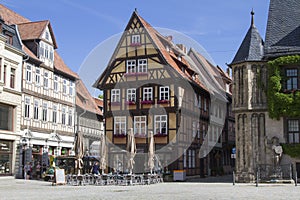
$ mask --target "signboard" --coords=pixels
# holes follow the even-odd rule
[[[234,159],[236,159],[236,154],[231,154],[231,158]]]
[[[55,169],[55,183],[58,184],[64,184],[66,183],[65,178],[65,173],[64,169]]]
[[[232,154],[236,154],[236,148],[234,148],[236,147],[232,148]]]

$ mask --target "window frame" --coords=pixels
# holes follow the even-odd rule
[[[54,92],[57,92],[55,93],[59,92],[59,76],[55,75],[54,74],[53,84],[53,88]]]
[[[126,62],[126,71],[127,69],[126,73],[130,74],[132,73],[136,73],[137,71],[136,60],[132,59],[128,60]]]
[[[38,120],[39,118],[39,100],[36,100],[35,98],[34,103],[34,114],[33,118],[34,120]]]
[[[154,135],[167,135],[168,133],[168,116],[166,115],[154,115]],[[159,132],[155,131],[158,129],[159,129]],[[165,132],[163,132],[163,129],[165,129]],[[164,117],[166,119],[161,119]],[[165,127],[164,125],[165,122]]]
[[[285,71],[285,75],[287,79],[285,82],[286,86],[285,84],[285,89],[289,91],[291,90],[295,90],[299,89],[299,69],[297,68],[286,68]],[[290,74],[289,76],[289,72],[290,70]],[[291,86],[289,89],[289,85]],[[294,82],[295,80],[295,84]]]
[[[15,89],[16,83],[16,69],[12,67],[10,69],[10,88]]]
[[[57,123],[57,114],[58,108],[57,110],[57,105],[53,104],[52,109],[52,121],[53,123]]]
[[[153,87],[144,87],[143,90],[143,101],[153,101]],[[149,97],[151,98],[148,98]]]
[[[25,97],[24,102],[24,118],[30,118],[30,109],[31,101],[30,97]]]
[[[45,122],[47,121],[48,117],[48,103],[46,102],[44,102],[42,106],[42,121]]]
[[[132,44],[135,45],[133,44],[137,45],[141,43],[141,35],[139,34],[135,34],[131,35],[131,44]]]
[[[114,119],[114,133],[113,131],[114,136],[123,135],[125,136],[126,134],[126,116],[115,116]],[[118,125],[119,127],[116,126]]]
[[[145,115],[143,116],[134,116],[134,135],[142,136],[146,136],[147,132],[147,116]]]
[[[120,89],[112,89],[111,92],[111,100],[110,98],[111,102],[117,103],[120,103],[120,97],[121,97],[120,93]]]
[[[15,107],[13,106],[8,104],[0,103],[1,108],[0,110],[4,109],[3,110],[3,112],[0,112],[0,130],[9,131],[9,132],[13,132],[15,128],[14,127],[15,120],[14,122]],[[5,124],[7,127],[8,128],[4,128]]]
[[[61,114],[61,123],[62,125],[66,125],[66,108],[64,107],[62,107]]]
[[[170,99],[170,91],[169,86],[163,86],[159,87],[159,100],[162,101],[169,101]]]
[[[147,59],[138,59],[138,63],[137,72],[140,73],[147,73],[148,71],[148,64]]]
[[[38,86],[42,85],[41,84],[41,69],[38,67],[36,67],[35,70],[35,84]]]
[[[127,91],[127,97],[126,95],[127,99],[125,99],[129,102],[136,102],[136,88],[128,88]]]
[[[49,87],[49,72],[47,71],[44,72],[43,83],[43,87],[46,89],[50,88]]]
[[[300,143],[300,119],[287,119],[286,123],[287,139],[288,143],[292,144],[299,143]],[[294,121],[295,124],[293,124],[297,126],[294,127],[290,127],[290,126],[289,122],[293,121]],[[293,129],[297,128],[299,130],[290,130],[290,128],[294,128]],[[292,140],[291,138],[292,135]],[[296,135],[297,133],[297,137]]]
[[[25,79],[27,83],[32,83],[32,65],[27,64],[26,67]]]

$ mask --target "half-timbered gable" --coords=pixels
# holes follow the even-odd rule
[[[197,74],[190,65],[184,58],[185,52],[183,51],[172,42],[171,37],[165,37],[158,32],[140,16],[135,11],[131,17],[106,69],[96,82],[94,86],[103,90],[104,99],[105,121],[105,132],[108,139],[114,144],[111,148],[109,159],[109,165],[114,166],[113,160],[120,160],[126,164],[125,154],[115,153],[118,151],[115,145],[122,149],[126,148],[128,130],[132,129],[136,138],[137,148],[139,153],[136,159],[135,171],[140,172],[145,170],[144,163],[146,158],[142,154],[148,151],[149,136],[150,132],[154,133],[156,148],[163,149],[160,153],[160,158],[166,168],[173,161],[180,157],[181,160],[176,161],[171,168],[176,169],[183,169],[182,160],[181,156],[191,144],[196,136],[192,134],[192,122],[197,120],[197,128],[202,125],[200,121],[206,121],[205,126],[207,126],[209,105],[209,94],[200,81],[196,78]],[[205,108],[202,112],[199,108],[195,113],[194,98],[195,92]],[[196,148],[199,149],[200,141],[204,137],[199,135],[195,142],[194,148],[191,154],[196,155]],[[171,143],[177,145],[167,150],[163,147]],[[196,160],[194,155],[194,165],[190,165],[185,168],[196,168]],[[189,173],[193,174],[200,173],[194,170]],[[125,164],[122,170],[126,170]]]

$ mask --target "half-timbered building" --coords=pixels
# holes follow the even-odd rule
[[[74,143],[75,105],[76,90],[75,83],[78,75],[70,70],[56,51],[57,45],[51,24],[49,20],[33,22],[23,17],[2,5],[1,6],[0,14],[6,22],[17,26],[22,40],[22,48],[26,54],[23,61],[22,76],[21,82],[22,88],[22,95],[21,104],[22,112],[19,119],[21,124],[20,128],[22,136],[20,139],[18,154],[16,161],[16,166],[18,169],[17,176],[22,176],[23,165],[27,162],[32,162],[33,166],[33,172],[35,172],[35,167],[38,162],[48,164],[48,156],[53,155],[68,155]]]
[[[147,164],[147,156],[150,133],[153,132],[157,159],[161,165],[157,165],[157,170],[171,171],[177,169],[186,170],[187,175],[198,175],[204,167],[198,158],[199,150],[207,132],[209,119],[210,97],[209,93],[200,81],[196,72],[185,59],[186,53],[173,43],[171,36],[163,36],[149,24],[135,11],[132,15],[106,69],[98,79],[94,86],[103,90],[104,102],[105,133],[109,143],[108,159],[109,171],[115,170],[126,171],[127,167],[126,148],[128,131],[134,131],[137,150],[135,158],[134,172],[142,172],[149,171]]]

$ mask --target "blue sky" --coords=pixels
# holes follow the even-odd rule
[[[220,0],[187,0],[183,1],[169,0],[154,0],[150,1],[134,0],[105,1],[93,0],[64,0],[48,1],[32,0],[28,1],[20,0],[0,0],[0,2],[16,12],[33,21],[49,19],[55,34],[58,45],[58,51],[66,63],[73,71],[78,72],[84,60],[87,56],[96,46],[110,37],[123,31],[134,9],[137,8],[140,15],[154,27],[160,27],[175,30],[187,35],[203,46],[217,65],[226,68],[226,64],[231,62],[250,25],[250,14],[252,7],[255,12],[255,24],[264,39],[267,19],[269,0],[230,0],[226,1]]]

